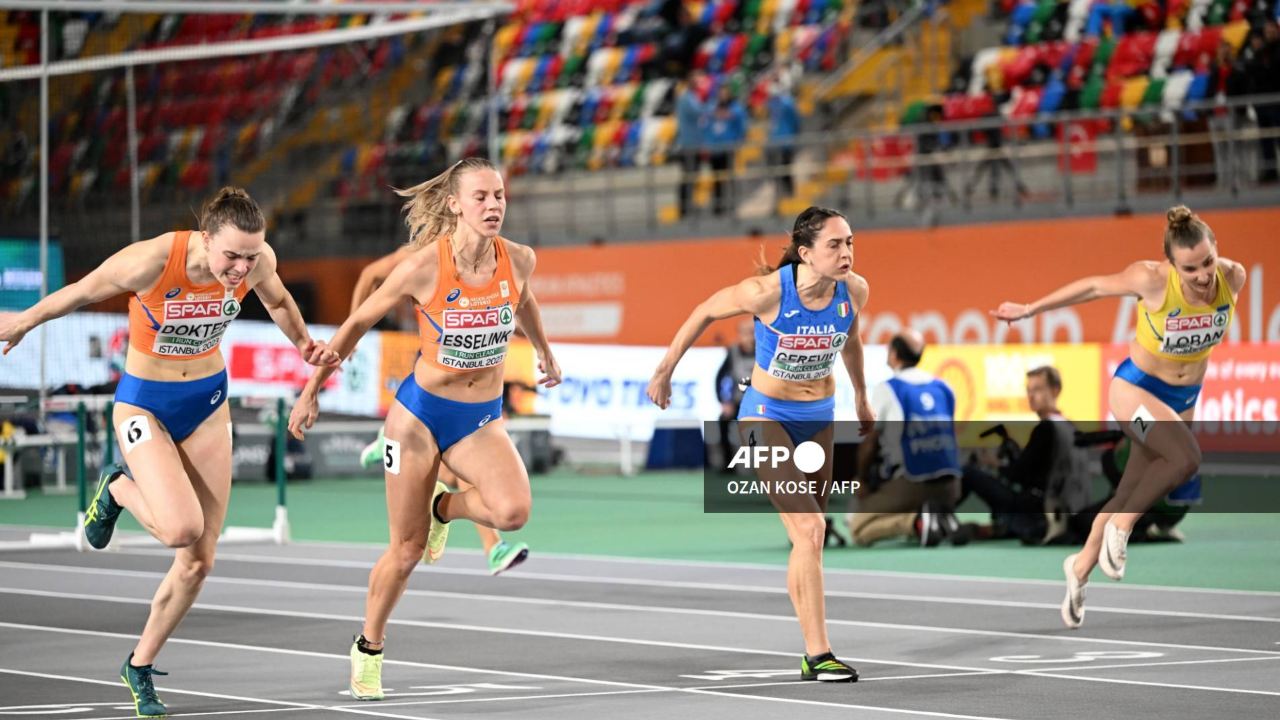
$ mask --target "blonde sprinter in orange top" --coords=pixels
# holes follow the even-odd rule
[[[352,297],[351,314],[355,313],[364,302],[387,278],[396,267],[419,249],[412,245],[404,245],[371,263],[360,272]],[[522,542],[506,543],[495,529],[475,524],[491,575],[497,575],[522,563],[528,558],[529,550],[527,543]],[[361,454],[362,466],[367,467],[384,462],[386,455],[385,432],[380,430],[377,437]],[[453,474],[446,465],[440,467],[438,479],[454,490],[468,490],[472,485]],[[409,308],[407,304],[401,308]]]
[[[361,336],[404,298],[412,298],[418,316],[421,352],[413,373],[402,382],[385,424],[386,448],[384,463],[391,543],[371,572],[363,631],[351,648],[351,694],[359,700],[382,699],[381,666],[386,623],[420,558],[433,563],[443,552],[449,522],[459,518],[502,531],[522,528],[530,515],[531,497],[527,473],[501,418],[501,395],[506,349],[518,323],[538,354],[541,384],[551,388],[560,382],[560,370],[552,355],[529,283],[536,262],[533,250],[499,236],[506,210],[504,179],[487,160],[469,157],[431,180],[404,191],[411,244],[417,247],[343,324],[331,342],[340,357],[349,356]],[[316,392],[333,370],[327,367],[316,372],[302,392],[290,418],[290,430],[298,437],[316,421]],[[441,462],[474,487],[451,495],[436,478]]]
[[[124,292],[131,294],[129,309],[130,334],[125,372],[116,389],[113,422],[129,475],[120,465],[105,467],[85,523],[86,538],[94,548],[107,547],[121,510],[127,508],[144,528],[165,545],[177,549],[174,562],[156,592],[143,634],[119,673],[133,694],[139,716],[163,715],[166,709],[155,693],[152,676],[155,657],[192,605],[214,563],[216,544],[224,520],[231,487],[232,455],[226,369],[219,344],[250,288],[255,291],[278,326],[311,364],[336,363],[338,358],[325,344],[311,339],[297,307],[276,273],[276,257],[265,241],[266,220],[258,206],[244,190],[227,187],[203,206],[199,230],[172,232],[124,247],[79,281],[53,293],[28,310],[0,323],[0,341],[7,341],[6,353],[36,326]]]

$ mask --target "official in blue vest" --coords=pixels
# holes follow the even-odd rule
[[[881,460],[874,481],[862,484],[875,489],[855,499],[855,511],[850,518],[850,529],[855,543],[866,547],[881,539],[897,537],[918,538],[922,545],[932,546],[953,533],[959,538],[959,525],[951,511],[959,497],[961,468],[954,425],[955,399],[948,384],[917,367],[926,348],[922,335],[912,329],[897,334],[890,342],[887,361],[894,375],[871,390],[871,407],[877,418],[876,428],[860,445],[858,466],[868,472],[872,455],[878,448]]]

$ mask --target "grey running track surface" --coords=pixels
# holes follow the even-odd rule
[[[384,702],[355,702],[346,693],[349,642],[360,629],[367,575],[381,548],[359,545],[226,546],[197,603],[157,661],[159,694],[175,716],[229,718],[372,716],[386,718],[645,718],[686,716],[717,720],[783,717],[901,719],[945,718],[1079,720],[1125,717],[1176,718],[1280,718],[1280,593],[1137,587],[1092,580],[1085,627],[1066,631],[1059,620],[1060,583],[829,570],[826,578],[830,635],[837,654],[858,668],[863,678],[856,685],[799,682],[800,635],[786,591],[785,570],[774,567],[537,555],[516,571],[491,579],[475,552],[452,551],[441,564],[416,571],[388,629]],[[157,547],[91,553],[49,550],[0,554],[0,717],[53,717],[74,720],[133,717],[132,703],[117,674],[146,618],[151,596],[169,564],[172,552]]]

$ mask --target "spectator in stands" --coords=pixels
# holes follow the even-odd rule
[[[714,175],[714,213],[721,216],[728,210],[731,197],[734,193],[731,171],[735,150],[746,140],[747,115],[743,105],[734,97],[732,88],[725,82],[720,88],[715,105],[706,121],[704,140],[708,148],[710,164]]]
[[[794,97],[781,71],[779,71],[770,85],[770,95],[767,106],[769,121],[768,143],[766,156],[770,171],[775,179],[778,198],[794,196],[794,185],[791,170],[791,166],[794,159],[796,138],[800,129],[800,118]]]
[[[682,218],[687,216],[691,206],[694,186],[699,173],[704,143],[703,129],[706,113],[705,103],[698,95],[705,76],[701,71],[693,70],[677,89],[676,114],[677,127],[675,140],[676,152],[681,162],[681,179],[679,193],[679,211]]]
[[[955,396],[945,382],[918,368],[926,344],[918,331],[906,330],[893,337],[888,348],[888,363],[895,375],[872,389],[871,405],[877,419],[875,429],[865,437],[858,450],[858,476],[863,484],[849,523],[854,542],[862,547],[893,536],[918,538],[922,546],[933,546],[949,535],[956,545],[968,540],[952,512],[960,493],[961,468],[954,426]],[[877,448],[881,459],[878,471],[870,469]]]
[[[719,444],[722,460],[721,468],[726,468],[733,453],[730,428],[731,421],[736,418],[745,390],[745,386],[751,377],[755,354],[754,320],[747,319],[739,323],[737,330],[737,341],[728,347],[725,360],[717,372],[716,383],[717,394],[722,406],[719,422],[720,439]]]
[[[694,64],[694,59],[699,47],[710,35],[710,31],[699,23],[691,14],[685,3],[669,0],[665,0],[660,14],[671,28],[662,43],[663,66],[668,76],[678,76],[687,72]]]
[[[1244,91],[1248,94],[1271,94],[1280,92],[1280,31],[1273,19],[1266,19],[1260,29],[1255,28],[1250,34],[1245,46],[1241,52]],[[1277,140],[1273,137],[1264,137],[1259,140],[1261,158],[1260,183],[1272,183],[1280,179],[1277,174]],[[1273,132],[1280,127],[1280,104],[1268,103],[1254,105],[1259,127],[1263,132]]]
[[[1065,513],[1079,512],[1089,504],[1091,481],[1088,474],[1086,451],[1075,446],[1075,426],[1060,413],[1056,402],[1062,390],[1061,373],[1054,367],[1045,365],[1026,372],[1026,394],[1029,407],[1039,418],[1024,448],[993,474],[972,465],[964,468],[962,499],[971,493],[977,495],[991,510],[993,524],[976,532],[976,537],[997,539],[1015,537],[1028,544],[1044,544],[1064,531]]]

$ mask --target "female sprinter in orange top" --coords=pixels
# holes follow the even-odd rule
[[[214,561],[216,543],[224,520],[231,487],[232,453],[226,371],[219,344],[250,288],[256,292],[275,322],[310,364],[337,363],[336,354],[311,338],[293,300],[276,273],[276,257],[265,241],[265,220],[259,207],[242,189],[224,188],[202,208],[199,231],[175,231],[124,248],[82,279],[54,293],[0,327],[0,338],[13,347],[34,327],[120,293],[130,293],[128,353],[124,373],[116,390],[113,421],[128,473],[118,465],[104,469],[83,528],[91,546],[101,549],[108,545],[121,509],[126,508],[156,539],[177,550],[175,560],[156,593],[142,636],[121,669],[121,676],[132,692],[138,716],[159,716],[166,712],[154,689],[152,661],[191,607]]]
[[[845,217],[836,210],[810,207],[797,216],[789,245],[777,268],[763,267],[764,273],[718,291],[697,307],[680,328],[649,383],[648,398],[664,409],[670,402],[672,372],[680,359],[712,321],[748,314],[755,316],[756,356],[750,386],[739,408],[740,429],[754,445],[758,434],[765,445],[796,447],[807,440],[817,442],[832,457],[835,382],[831,372],[839,356],[857,393],[856,412],[864,431],[875,421],[867,397],[857,317],[868,301],[868,281],[853,272],[853,234]],[[806,651],[801,664],[801,679],[828,682],[856,682],[857,670],[834,657],[826,629],[822,561],[826,528],[824,511],[827,497],[773,497],[792,545],[788,566],[788,590],[801,627]],[[806,480],[824,483],[831,480],[831,464],[825,461],[819,470],[802,474],[798,468],[775,468],[766,480]]]
[[[429,252],[435,249],[430,246],[421,249],[410,245],[405,245],[369,264],[360,273],[352,297],[351,314],[355,313],[363,302],[382,284],[397,266],[415,252]],[[522,563],[527,559],[529,552],[528,543],[520,542],[509,543],[503,540],[497,531],[481,525],[476,525],[491,575],[497,575]],[[363,467],[385,463],[386,449],[384,430],[380,430],[376,439],[361,452],[360,460]],[[451,488],[463,490],[470,489],[470,485],[452,473],[446,465],[439,469],[439,479]],[[408,303],[401,307],[410,308]]]
[[[1130,357],[1120,365],[1109,387],[1110,410],[1133,440],[1133,449],[1114,496],[1096,517],[1083,550],[1063,561],[1067,592],[1060,610],[1066,627],[1079,628],[1084,618],[1085,583],[1096,565],[1112,580],[1121,580],[1125,573],[1128,536],[1141,514],[1196,473],[1202,458],[1198,443],[1186,424],[1191,420],[1212,349],[1224,339],[1247,274],[1242,264],[1220,257],[1212,229],[1183,205],[1168,210],[1163,245],[1165,261],[1138,261],[1117,274],[1087,277],[1069,284],[1030,304],[1005,302],[992,315],[1009,323],[1047,311],[1104,297],[1127,296],[1138,298],[1136,334],[1130,345]]]
[[[417,246],[339,329],[331,344],[340,357],[349,355],[365,332],[406,296],[416,304],[422,348],[413,373],[402,382],[385,424],[385,473],[391,544],[371,572],[363,631],[351,648],[350,694],[361,701],[382,699],[381,666],[386,623],[419,559],[434,563],[443,552],[449,521],[460,518],[503,531],[521,528],[529,516],[531,501],[528,475],[501,418],[503,368],[507,347],[518,323],[538,354],[542,384],[551,387],[560,382],[560,371],[552,355],[529,284],[536,260],[533,251],[499,236],[507,204],[502,177],[486,159],[467,158],[431,180],[404,191],[411,245]],[[316,392],[333,370],[326,366],[313,374],[290,417],[290,429],[297,437],[315,422]],[[474,487],[451,495],[436,478],[441,461]]]

